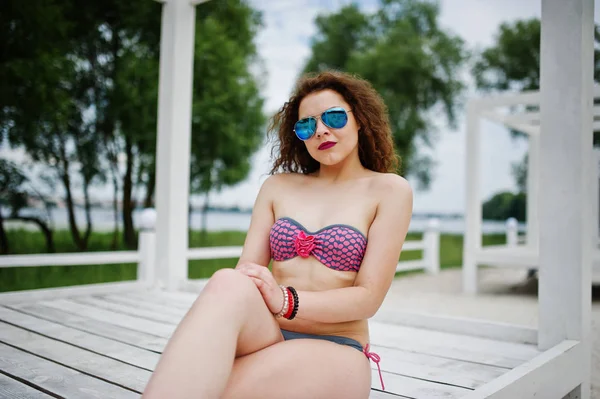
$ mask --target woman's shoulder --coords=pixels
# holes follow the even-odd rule
[[[370,179],[369,188],[379,193],[384,194],[412,195],[412,189],[409,182],[403,177],[394,173],[388,173],[374,172]]]
[[[264,191],[278,191],[284,188],[290,188],[291,186],[299,184],[304,177],[305,176],[298,173],[292,173],[283,172],[269,175],[266,180],[263,182],[261,190]]]

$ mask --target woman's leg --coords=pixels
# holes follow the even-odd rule
[[[235,359],[232,373],[222,399],[277,399],[281,398],[292,399],[329,399],[333,398],[356,399],[368,399],[371,385],[371,367],[365,354],[352,347],[318,339],[295,339],[274,344],[255,353]]]
[[[224,269],[216,272],[206,285],[193,305],[178,326],[166,347],[143,395],[144,399],[159,398],[220,398],[231,372],[235,357],[249,354],[283,340],[278,324],[266,306],[263,299],[255,285],[248,277],[232,269]]]

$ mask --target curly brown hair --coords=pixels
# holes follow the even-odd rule
[[[285,172],[299,172],[305,174],[317,171],[321,165],[309,154],[304,143],[296,137],[293,131],[294,126],[299,116],[299,106],[302,100],[311,93],[329,89],[339,93],[351,107],[354,116],[360,126],[358,142],[360,162],[365,168],[378,172],[398,172],[400,159],[395,152],[386,106],[381,97],[369,82],[357,76],[337,71],[328,71],[315,74],[306,74],[297,83],[293,94],[289,100],[272,118],[269,127],[270,135],[274,133],[278,136],[271,153],[278,152],[270,173]]]

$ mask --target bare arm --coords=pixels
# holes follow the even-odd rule
[[[260,190],[254,205],[249,228],[246,237],[242,253],[238,261],[237,266],[246,263],[254,263],[263,266],[267,266],[270,260],[269,231],[274,222],[273,202],[272,195],[273,187],[277,185],[278,176],[270,176],[263,184]]]
[[[413,198],[411,189],[407,181],[394,175],[388,183],[384,197],[379,204],[375,218],[369,230],[367,250],[353,287],[316,292],[308,291],[298,291],[299,309],[296,318],[328,323],[334,323],[371,318],[377,311],[381,305],[393,280],[398,260],[408,229],[412,213]]]

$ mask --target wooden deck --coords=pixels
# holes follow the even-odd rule
[[[139,290],[135,292],[85,295],[48,300],[0,303],[0,398],[132,398],[140,396],[170,335],[195,298],[195,294]],[[412,398],[459,398],[540,354],[535,346],[371,321],[371,350],[380,355],[386,392],[381,392],[376,366],[372,362],[373,384],[371,399]]]

